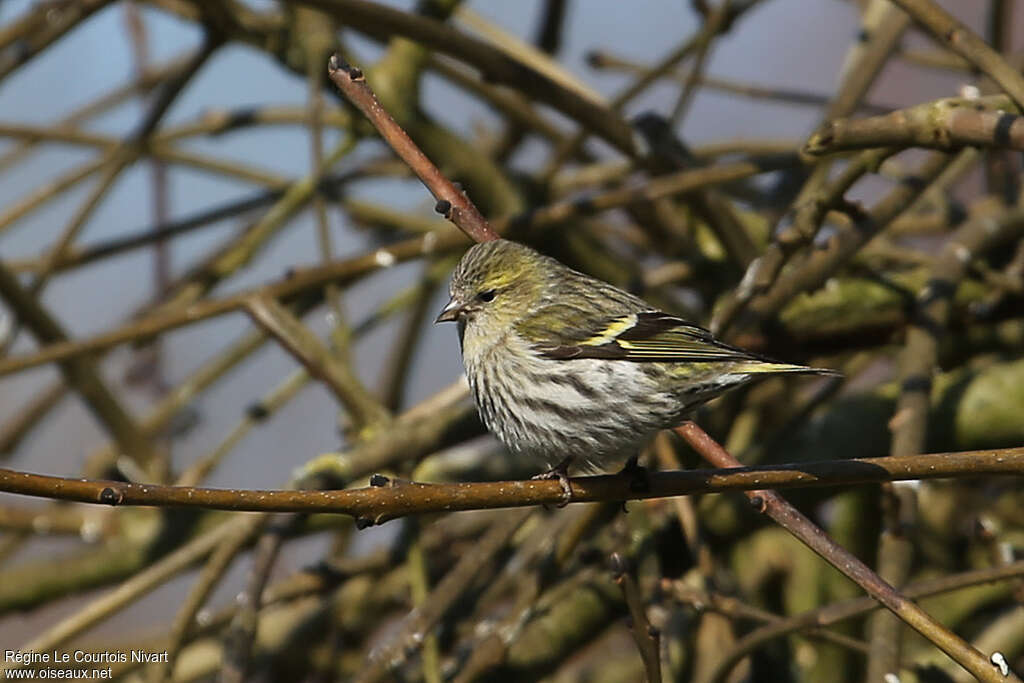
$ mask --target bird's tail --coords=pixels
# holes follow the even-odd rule
[[[743,365],[735,369],[740,372],[752,374],[811,374],[815,375],[841,377],[842,373],[836,370],[823,368],[816,368],[792,364],[758,361],[754,361]]]

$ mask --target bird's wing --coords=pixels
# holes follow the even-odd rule
[[[589,358],[613,359],[643,362],[704,362],[764,360],[759,356],[716,340],[709,331],[666,313],[655,311],[641,311],[603,320],[581,327],[577,318],[574,325],[561,329],[557,339],[535,343],[533,348],[544,357],[561,360]]]

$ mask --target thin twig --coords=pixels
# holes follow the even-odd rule
[[[660,641],[658,632],[650,623],[646,614],[646,609],[635,576],[635,570],[627,558],[618,553],[612,553],[611,562],[615,581],[622,591],[625,602],[629,610],[632,634],[642,658],[648,683],[660,683],[662,679],[660,657]]]
[[[1024,77],[975,33],[931,0],[892,0],[894,4],[902,8],[919,24],[929,31],[937,41],[962,57],[993,79],[1016,103],[1018,107],[1024,106]]]
[[[761,512],[769,516],[862,588],[980,680],[991,683],[998,683],[1006,680],[984,655],[946,628],[884,581],[865,564],[833,540],[774,491],[762,489],[748,491],[746,495]],[[721,466],[734,467],[741,464],[694,423],[688,422],[674,430],[708,461]]]
[[[329,282],[345,283],[368,273],[423,255],[452,249],[465,243],[465,237],[454,230],[447,233],[431,233],[404,241],[352,259],[332,262],[326,265],[297,269],[282,280],[262,287],[217,299],[209,299],[163,313],[156,313],[124,326],[93,337],[51,343],[36,353],[0,358],[0,375],[52,362],[58,362],[81,355],[103,350],[126,342],[147,337],[212,317],[243,309],[252,296],[266,296],[284,300],[306,291],[319,289]]]
[[[390,420],[390,412],[374,398],[358,378],[350,364],[334,356],[325,344],[290,311],[274,299],[267,297],[255,297],[246,303],[246,310],[254,320],[267,331],[314,376],[323,381],[333,394],[351,415],[357,430],[382,424]]]
[[[811,627],[826,627],[883,608],[879,602],[869,596],[829,604],[812,610],[781,619],[758,628],[745,636],[734,645],[717,665],[715,673],[709,676],[709,680],[724,681],[734,666],[746,656],[768,641]],[[990,568],[974,570],[954,575],[910,583],[901,591],[907,598],[917,599],[954,591],[970,586],[1016,578],[1024,574],[1024,560],[1011,564]]]
[[[409,615],[401,630],[386,644],[377,650],[357,679],[357,683],[372,683],[385,677],[389,671],[400,664],[405,658],[463,594],[473,579],[492,562],[495,555],[508,543],[510,538],[529,516],[530,511],[521,511],[496,522],[492,526],[468,554],[464,555],[453,569],[437,584],[423,604]]]
[[[345,63],[335,54],[330,60],[328,68],[329,77],[372,123],[385,140],[416,174],[431,192],[439,204],[439,213],[451,214],[450,219],[476,242],[498,239],[498,235],[491,230],[486,220],[466,197],[422,152],[382,106],[367,83],[361,70]],[[448,210],[440,210],[441,202],[447,202]]]

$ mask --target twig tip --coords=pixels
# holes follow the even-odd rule
[[[352,81],[359,81],[364,79],[363,72],[357,67],[351,65],[346,62],[336,53],[329,58],[328,71],[332,74],[338,71],[342,71],[346,73]]]

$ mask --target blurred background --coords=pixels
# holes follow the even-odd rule
[[[251,2],[4,0],[0,3],[0,262],[72,338],[88,338],[186,303],[226,297],[287,278],[288,272],[357,257],[442,226],[430,196],[325,80],[326,56],[337,49],[367,73],[369,83],[435,161],[493,218],[521,216],[548,204],[644,183],[658,173],[592,135],[557,164],[558,151],[580,128],[572,116],[534,99],[529,83],[495,86],[464,61],[430,53],[409,55],[388,23],[362,18],[347,26],[344,3]],[[796,153],[862,59],[857,50],[894,17],[877,2],[770,0],[726,4],[549,0],[500,2],[380,2],[383,6],[443,20],[604,106],[703,30],[710,38],[620,106],[623,120],[655,111],[693,155],[683,166],[761,158],[773,170],[721,188],[760,250],[810,173]],[[814,298],[799,299],[770,325],[734,328],[735,337],[783,359],[844,368],[846,383],[806,382],[769,384],[708,407],[700,422],[734,449],[766,462],[885,455],[889,445],[907,301],[922,274],[975,203],[1019,182],[1018,158],[1005,156],[1001,186],[980,159],[917,206],[919,221],[840,273]],[[372,438],[322,383],[298,377],[296,358],[273,341],[258,345],[143,431],[162,464],[149,472],[111,445],[111,432],[50,363],[0,375],[2,466],[55,475],[177,479],[198,464],[202,486],[281,488],[320,453],[345,452]],[[90,509],[0,495],[0,525],[0,649],[21,648],[197,532],[194,518],[181,529],[152,510]],[[369,396],[397,415],[446,390],[463,372],[454,328],[432,325],[458,250],[388,265],[288,304],[349,365]],[[518,237],[705,325],[744,275],[704,224],[680,203],[634,203]],[[1019,337],[1019,309],[973,336],[965,322],[940,366],[957,395],[936,393],[928,450],[1013,446],[1024,442]],[[121,407],[142,424],[175,392],[260,328],[237,310],[95,354],[95,371]],[[710,495],[692,509],[709,544],[705,587],[744,597],[776,595],[765,608],[787,615],[858,592],[830,587],[820,566],[802,575],[754,538],[763,525]],[[914,541],[912,577],[934,576],[984,565],[993,546],[1010,562],[1022,554],[1022,519],[998,483],[933,496],[925,506],[941,510]],[[864,116],[992,86],[978,72],[963,68],[915,28],[908,28],[850,114]],[[502,673],[509,680],[635,680],[643,671],[617,604],[596,632],[545,665]],[[319,562],[406,547],[411,524],[395,522],[355,534],[343,521],[289,540],[272,567],[272,580],[284,580]],[[199,574],[193,568],[112,613],[70,643],[160,642]],[[506,463],[477,424],[433,445],[449,459],[431,469],[397,460],[382,469],[405,476],[468,479],[532,474],[532,464]],[[628,506],[651,509],[653,535],[637,558],[643,590],[661,591],[660,577],[682,578],[702,561],[695,547],[679,555],[664,549],[688,536],[669,503]],[[819,640],[799,639],[746,661],[730,680],[820,680]],[[872,559],[882,525],[879,495],[860,492],[837,504],[832,490],[800,499],[821,520],[838,524],[845,513],[865,523],[842,539]],[[1023,25],[1011,2],[942,3],[963,21],[1014,55]],[[359,660],[397,629],[410,606],[397,601],[359,638],[334,642],[337,680],[353,679]],[[845,197],[869,207],[927,158],[912,149],[855,185]],[[963,606],[955,624],[973,637],[1020,604],[1005,583],[1000,592]],[[0,302],[0,353],[17,358],[44,346],[9,301]],[[441,629],[445,677],[454,677],[472,640],[464,608]],[[127,548],[140,552],[137,564],[62,585],[30,578],[63,566],[75,576]],[[217,614],[246,584],[250,564],[239,558],[216,583],[200,615]],[[987,274],[1013,265],[1014,242],[967,275],[970,303],[994,296]],[[959,406],[974,374],[1001,362],[1015,368],[968,409]],[[604,519],[586,526],[601,552],[641,533]],[[601,675],[587,664],[601,638],[631,663]],[[700,631],[692,614],[680,642],[719,634],[722,652],[749,626]],[[915,640],[901,662],[913,676],[918,662],[956,668]],[[676,652],[682,678],[699,678],[713,665]],[[854,681],[865,672],[861,654],[840,656]],[[441,555],[425,573],[437,582],[456,559]],[[661,210],[677,211],[654,227],[642,219]],[[309,191],[318,163],[325,166],[320,192]],[[761,566],[764,577],[743,576],[736,564]],[[872,308],[861,328],[851,300]],[[716,13],[729,14],[723,29],[707,31]],[[466,512],[486,529],[495,516]],[[406,662],[402,681],[425,675]],[[289,680],[272,666],[254,675]],[[842,289],[851,279],[880,289]],[[510,602],[495,598],[495,620]]]

